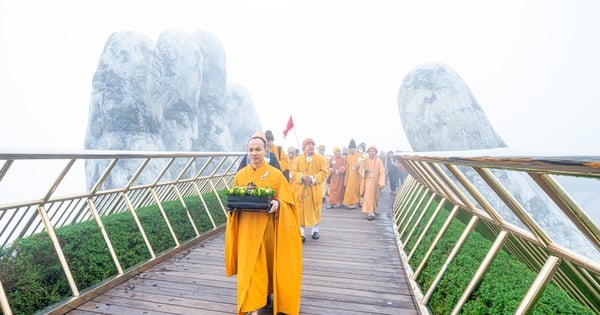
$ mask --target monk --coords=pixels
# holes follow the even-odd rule
[[[321,184],[322,190],[322,200],[324,201],[326,200],[326,196],[328,196],[329,182],[330,178],[329,176],[325,182],[324,180]],[[317,146],[317,153],[324,157],[327,164],[329,163],[329,157],[326,156],[325,152],[326,148],[325,146],[321,144],[322,145]]]
[[[343,204],[349,209],[355,209],[360,200],[360,186],[361,178],[359,171],[360,166],[364,159],[363,155],[356,152],[356,142],[352,138],[348,146],[348,154],[346,158],[347,163],[344,184],[344,193]]]
[[[272,188],[276,193],[268,212],[231,211],[227,213],[227,219],[225,239],[225,263],[226,277],[237,275],[237,314],[258,314],[258,310],[266,305],[271,293],[273,313],[299,314],[301,291],[302,265],[302,245],[299,230],[299,213],[292,190],[287,180],[279,170],[264,161],[267,143],[264,133],[257,132],[248,142],[247,152],[251,162],[235,174],[233,185],[244,187],[253,182],[257,187]]]
[[[303,152],[295,158],[290,173],[292,186],[299,209],[300,217],[300,228],[302,236],[302,242],[306,241],[305,232],[305,227],[312,226],[312,238],[316,240],[320,238],[319,229],[319,224],[321,220],[322,196],[323,193],[321,183],[326,181],[328,174],[327,165],[325,159],[322,155],[315,153],[315,143],[313,139],[308,138],[303,141],[302,146]]]
[[[288,156],[288,161],[289,167],[291,167],[296,156],[296,148],[292,147],[294,146],[289,146],[287,150],[288,153],[287,158]]]
[[[266,130],[265,132],[266,140],[267,138],[268,149],[276,158],[282,172],[286,178],[289,177],[289,166],[290,168],[288,156],[282,147],[275,144],[274,141],[274,136],[271,130]]]
[[[363,197],[362,212],[367,214],[367,218],[369,221],[375,219],[375,210],[377,206],[380,192],[385,186],[385,169],[382,161],[377,155],[377,148],[374,146],[369,146],[367,149],[368,156],[361,165],[359,171],[363,179],[363,183],[361,186],[361,194]]]
[[[335,146],[333,149],[334,156],[330,158],[328,162],[330,183],[329,186],[329,191],[328,204],[326,208],[340,207],[342,204],[343,193],[344,187],[344,182],[346,170],[346,159],[341,153],[341,148]]]

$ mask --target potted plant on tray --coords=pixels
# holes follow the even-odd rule
[[[276,194],[275,190],[269,187],[259,188],[251,181],[247,186],[244,187],[236,186],[226,189],[225,193],[227,197],[227,208],[231,211],[257,211],[268,212],[271,205],[270,202]]]

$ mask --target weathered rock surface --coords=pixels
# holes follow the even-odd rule
[[[398,95],[398,105],[400,116],[407,138],[413,150],[418,152],[475,150],[506,147],[504,141],[497,135],[482,109],[466,84],[452,69],[442,64],[428,64],[417,67],[405,77]],[[592,246],[545,193],[525,173],[500,170],[492,170],[493,174],[504,187],[510,192],[526,211],[553,240],[560,244],[588,257],[600,258],[600,252]],[[529,230],[476,172],[470,168],[458,167],[462,172],[505,220],[525,230]],[[457,186],[462,187],[461,183],[455,182]],[[471,202],[478,203],[471,197]],[[466,196],[470,195],[464,190]]]
[[[484,149],[502,147],[507,147],[502,139],[497,135],[479,104],[464,81],[450,68],[441,64],[426,64],[418,67],[405,76],[398,95],[398,103],[401,121],[407,138],[414,151],[438,151]]]
[[[198,31],[190,35],[170,28],[161,33],[156,43],[142,34],[130,31],[116,32],[109,37],[100,58],[93,80],[88,126],[84,148],[93,150],[202,152],[211,151],[243,151],[247,137],[257,130],[261,130],[261,123],[249,93],[239,83],[229,88],[227,83],[225,49],[217,37],[207,32]],[[120,161],[105,182],[103,188],[122,187],[127,184],[139,164],[131,162]],[[108,162],[99,160],[86,163],[86,176],[89,189],[97,181]],[[149,164],[135,184],[148,183],[155,179],[161,166]],[[172,172],[166,176],[172,177],[186,163],[182,161],[176,161]]]

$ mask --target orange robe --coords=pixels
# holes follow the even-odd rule
[[[298,157],[296,157],[290,171],[292,178],[291,183],[298,206],[300,215],[300,226],[313,226],[321,222],[322,199],[323,197],[322,184],[327,179],[328,173],[326,161],[324,157],[316,153],[312,155],[308,162],[305,153],[301,153]],[[316,179],[314,184],[308,183],[301,183],[302,174],[312,176]]]
[[[343,155],[336,156],[334,155],[329,161],[330,182],[329,187],[329,198],[328,200],[329,204],[338,204],[342,203],[343,194],[344,186],[344,182],[346,170],[346,159]]]
[[[385,186],[385,169],[383,163],[380,158],[376,157],[372,158],[367,157],[361,165],[359,172],[364,178],[363,184],[361,190],[363,193],[362,213],[373,213],[377,205],[381,188]]]
[[[261,166],[255,170],[252,165],[248,165],[237,172],[234,179],[234,186],[245,186],[250,182],[255,183],[257,187],[269,187],[276,190],[276,199],[280,202],[279,210],[273,214],[267,214],[263,212],[228,212],[225,239],[225,270],[227,276],[237,275],[237,314],[245,314],[250,311],[262,308],[265,304],[268,294],[273,293],[273,313],[282,312],[288,314],[299,314],[301,291],[302,267],[302,244],[298,221],[299,215],[293,193],[287,180],[279,170],[263,162]]]
[[[359,173],[360,164],[364,161],[364,156],[360,153],[353,153],[355,154],[350,154],[346,157],[347,165],[345,181],[344,195],[343,204],[348,206],[355,205],[360,201],[360,189],[361,177]]]
[[[324,197],[328,196],[328,193],[329,185],[327,181],[327,177],[322,183],[321,181],[322,193],[322,197]],[[320,155],[325,159],[326,164],[329,165],[329,160],[330,158],[324,155]],[[328,170],[328,179],[329,177],[329,172]]]
[[[283,172],[290,169],[289,168],[290,166],[288,156],[284,149],[280,146],[277,146],[277,145],[273,143],[269,150],[274,154],[278,161],[280,166],[281,171]]]

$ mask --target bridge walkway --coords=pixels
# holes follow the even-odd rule
[[[339,208],[323,209],[320,231],[321,237],[317,240],[308,237],[303,246],[303,278],[300,314],[419,314],[397,248],[393,224],[393,195],[387,190],[383,190],[375,221],[368,221],[360,209],[351,210]],[[220,233],[180,252],[124,282],[97,295],[67,313],[72,315],[97,314],[144,314],[148,315],[169,314],[236,314],[236,278],[224,276],[223,253],[224,233]],[[260,314],[270,314],[273,310],[267,308],[260,310]]]

